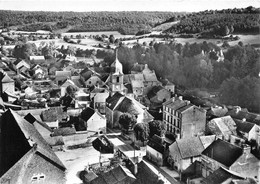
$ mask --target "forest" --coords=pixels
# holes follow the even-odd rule
[[[188,14],[182,17],[178,16],[174,16],[165,22],[172,22],[170,21],[181,20],[178,24],[173,25],[173,26],[164,32],[169,33],[182,33],[191,34],[200,33],[203,35],[209,35],[211,36],[216,35],[225,36],[231,33],[250,33],[259,34],[260,19],[259,18],[260,8],[255,8],[251,6],[250,7],[237,9],[236,8],[232,9],[217,10],[213,11],[214,10],[208,10],[201,12]]]
[[[54,32],[60,29],[66,29],[66,31],[76,32],[91,31],[118,31],[122,34],[135,34],[139,31],[145,29],[151,29],[155,25],[165,21],[166,20],[175,15],[181,15],[184,13],[162,12],[97,12],[43,12],[33,11],[29,12],[25,11],[14,11],[0,10],[0,27],[7,28],[14,26],[18,27],[18,30],[25,31],[47,30]]]

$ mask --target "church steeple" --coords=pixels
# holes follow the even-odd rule
[[[116,48],[115,53],[116,51],[116,56],[115,60],[111,65],[111,73],[122,74],[123,74],[123,67],[121,63],[119,62],[118,57],[118,51]]]
[[[118,57],[118,52],[119,51],[115,50],[116,54],[116,56],[115,60],[111,65],[110,71],[111,70],[110,76],[110,80],[111,84],[110,88],[112,95],[116,92],[122,93],[122,95],[124,90],[123,77],[124,77],[123,72],[123,67],[121,63],[119,62]]]

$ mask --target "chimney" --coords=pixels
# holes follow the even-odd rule
[[[251,147],[249,145],[245,144],[242,145],[243,150],[243,154],[248,155],[249,155],[251,151]]]

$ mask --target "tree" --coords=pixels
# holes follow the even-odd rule
[[[129,113],[123,113],[119,118],[119,123],[121,126],[123,131],[128,132],[128,131],[133,129],[133,127],[136,123],[137,121],[135,116]]]
[[[115,42],[115,38],[114,35],[110,35],[109,38],[109,42],[113,44]]]
[[[73,97],[76,91],[78,90],[75,86],[69,85],[66,89],[66,93],[72,97]]]
[[[155,136],[155,134],[161,137],[162,136],[164,136],[166,131],[166,127],[164,123],[162,123],[164,122],[159,120],[156,120],[149,122],[149,127],[150,133],[149,137],[153,137],[154,134]]]
[[[4,45],[5,41],[3,37],[0,37],[0,45]]]
[[[144,145],[144,142],[148,140],[150,131],[149,128],[149,124],[147,123],[138,123],[134,126],[134,130],[136,139],[142,141]]]

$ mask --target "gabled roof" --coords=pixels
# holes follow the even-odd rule
[[[88,121],[95,112],[95,110],[93,108],[89,107],[85,108],[81,113],[81,117],[84,121]]]
[[[219,184],[224,182],[228,180],[229,179],[246,179],[244,178],[243,177],[238,175],[238,174],[228,170],[221,167],[215,171],[214,172],[204,179],[202,181],[203,184]]]
[[[24,135],[29,144],[32,148],[36,147],[36,152],[38,152],[47,158],[49,158],[47,160],[58,167],[59,168],[63,170],[65,170],[65,167],[56,155],[52,150],[51,148],[40,134],[35,128],[34,126],[24,119],[22,117],[12,110],[9,109],[5,114],[8,116],[12,116],[17,124]]]
[[[245,122],[242,120],[238,120],[236,119],[234,120],[237,126],[237,131],[249,133],[254,126],[258,126],[257,125],[249,122]]]
[[[30,60],[45,60],[44,56],[30,56]]]
[[[95,88],[90,92],[93,93],[104,93],[108,92],[108,90],[104,88]]]
[[[136,179],[134,175],[126,168],[120,165],[119,166],[107,172],[103,173],[98,177],[91,181],[91,184],[121,184],[126,183],[130,184],[134,182]]]
[[[201,136],[199,137],[205,149],[213,142],[216,140],[216,135],[208,135],[206,136]]]
[[[161,86],[153,86],[152,89],[151,88],[147,94],[147,97],[150,99],[156,96],[159,91],[163,89],[165,89]]]
[[[204,155],[205,155],[226,166],[229,167],[243,154],[243,149],[239,147],[229,143],[220,139],[218,139],[215,141],[205,149],[202,153]]]
[[[146,73],[142,74],[144,75],[144,80],[147,82],[159,82],[155,73]]]
[[[142,106],[141,106],[137,103],[136,103],[134,99],[131,99],[127,97],[123,97],[125,98],[119,103],[115,109],[116,110],[120,111],[121,112],[128,112],[128,113],[137,115],[143,113],[143,109]]]
[[[199,137],[192,137],[190,138],[178,139],[177,138],[176,143],[179,149],[181,157],[184,159],[187,158],[198,156],[201,154],[204,149],[203,145]]]
[[[259,125],[260,125],[260,115],[258,114],[256,114],[248,112],[241,110],[237,110],[235,109],[230,111],[225,115],[230,115],[232,118],[241,120],[246,119],[246,121]]]
[[[229,116],[224,116],[226,117],[215,118],[208,122],[208,127],[213,134],[217,135],[221,135],[221,134],[225,136],[236,135],[237,135],[236,130],[236,124],[233,119]]]
[[[36,118],[35,116],[30,113],[29,113],[23,118],[26,120],[30,123],[32,124],[37,123],[41,125],[43,127],[51,132],[52,132],[52,129],[45,123],[39,120],[40,117]]]
[[[14,80],[10,78],[7,74],[5,74],[2,79],[2,81],[1,79],[2,83],[5,83],[14,82]]]
[[[115,109],[114,108],[118,102],[123,96],[124,98],[124,95],[120,94],[122,93],[117,92],[112,96],[108,97],[106,100],[107,103],[109,108],[111,109]]]

